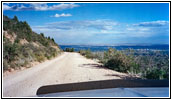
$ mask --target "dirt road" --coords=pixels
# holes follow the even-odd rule
[[[81,82],[92,81],[97,80],[116,79],[126,78],[129,76],[128,75],[111,70],[101,67],[101,65],[95,61],[93,60],[87,59],[79,54],[80,53],[65,53],[52,60],[46,61],[42,63],[27,69],[14,73],[8,75],[3,77],[3,96],[6,97],[14,96],[15,97],[28,96],[32,96],[36,95],[36,92],[38,88],[45,85],[58,84],[68,83]]]

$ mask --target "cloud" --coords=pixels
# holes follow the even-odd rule
[[[145,42],[158,41],[158,40],[155,39],[159,39],[164,40],[158,42],[160,43],[164,41],[169,37],[169,25],[167,24],[161,24],[161,26],[154,25],[154,27],[151,25],[143,26],[137,25],[135,25],[139,23],[131,24],[127,24],[118,22],[118,23],[113,20],[105,19],[98,19],[96,20],[90,20],[70,21],[61,21],[52,23],[48,23],[43,26],[38,26],[32,27],[34,31],[38,32],[38,33],[42,32],[46,34],[47,36],[49,35],[55,37],[56,40],[60,43],[72,44],[83,43],[96,43],[100,44],[105,43],[120,43],[127,42],[127,43],[130,41],[134,43],[140,42],[147,43]],[[148,23],[156,22],[158,23],[160,21],[149,21],[151,22],[146,22]],[[161,23],[168,23],[168,21],[161,21]],[[145,23],[145,22],[139,22],[141,23]]]
[[[69,43],[72,41],[75,41],[76,43],[76,39],[81,42],[86,41],[84,42],[88,41],[89,38],[93,38],[97,33],[103,33],[110,34],[109,31],[113,30],[114,27],[118,25],[118,23],[112,20],[104,19],[100,19],[98,20],[89,20],[71,21],[61,21],[52,23],[48,23],[42,26],[32,26],[32,29],[36,32],[40,33],[42,32],[46,34],[47,36],[51,36],[55,37],[58,41],[59,40],[66,42],[62,39],[69,40],[70,40]]]
[[[63,14],[56,14],[53,16],[51,17],[69,17],[73,15],[69,14],[61,13]]]
[[[143,22],[136,24],[133,25],[137,26],[150,27],[159,27],[164,26],[169,24],[169,22],[167,21],[152,21],[150,22]]]
[[[150,37],[157,36],[161,36],[165,35],[163,36],[168,36],[169,32],[169,22],[167,21],[152,21],[148,22],[142,22],[130,25],[127,26],[126,29],[129,36],[136,37]]]
[[[29,11],[29,9],[34,10],[40,11],[49,10],[49,8],[47,4],[45,3],[34,3],[30,4],[27,8],[28,8]],[[22,9],[21,8],[21,10],[22,10]]]
[[[154,25],[156,26],[152,27],[152,25],[144,27],[139,25],[133,24],[128,24],[126,27],[126,25],[122,23],[118,23],[112,20],[106,19],[99,19],[97,20],[90,20],[72,21],[60,21],[58,22],[48,23],[44,26],[36,26],[33,28],[40,30],[49,30],[64,31],[74,31],[72,32],[81,31],[88,31],[90,35],[91,34],[110,34],[114,36],[114,35],[124,37],[149,37],[159,35],[168,35],[169,31],[169,26],[161,23],[161,26]],[[58,14],[57,17],[61,17],[62,15],[63,14]],[[160,22],[164,22],[168,23],[169,22],[163,21]],[[142,23],[146,23],[144,22],[139,22]],[[149,23],[153,23],[151,22],[146,22]],[[156,21],[154,22],[158,22],[160,21]],[[68,33],[70,32],[66,32]]]
[[[149,31],[151,29],[147,28],[141,28],[135,27],[131,27],[129,28],[125,28],[129,31],[138,31],[136,32],[141,31]]]
[[[4,4],[3,6],[3,10],[11,10],[11,8],[8,4]]]
[[[19,11],[32,10],[39,11],[54,10],[60,10],[71,9],[76,7],[80,7],[78,6],[80,5],[72,3],[68,4],[64,4],[64,3],[52,5],[50,6],[46,3],[34,3],[20,4],[15,4],[11,5],[4,3],[3,6],[3,10],[6,10]]]
[[[79,7],[79,5],[73,3],[69,4],[63,4],[63,3],[58,5],[54,5],[48,8],[51,10],[58,10],[69,9],[77,7]]]
[[[114,26],[116,26],[118,23],[111,20],[108,20],[105,19],[101,20],[90,20],[74,21],[61,21],[47,24],[48,27],[59,29],[67,30],[74,29],[78,29],[76,30],[81,29],[90,29],[105,30],[112,30]],[[58,18],[60,15],[57,15]]]

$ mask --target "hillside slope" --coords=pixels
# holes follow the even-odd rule
[[[34,62],[39,62],[43,61],[47,59],[50,59],[56,56],[61,53],[61,49],[59,48],[58,44],[55,43],[54,39],[49,37],[45,37],[43,33],[38,34],[32,31],[32,30],[26,21],[23,22],[18,20],[18,19],[15,15],[13,19],[8,18],[7,16],[3,16],[3,71],[8,70],[12,68],[14,69],[24,67],[22,66],[30,67],[33,61]]]

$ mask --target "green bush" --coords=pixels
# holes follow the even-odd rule
[[[7,43],[3,45],[3,51],[4,55],[3,53],[3,58],[8,60],[10,62],[16,59],[16,58],[20,52],[19,49],[21,47],[17,44],[16,43],[12,44],[11,43]]]
[[[147,68],[146,73],[146,75],[142,77],[149,79],[168,79],[168,75],[169,76],[167,72],[168,71],[163,68],[159,68],[161,69],[155,67],[151,68],[153,69]]]
[[[35,56],[38,62],[41,62],[45,60],[45,58],[43,54],[38,54],[38,52]]]
[[[132,57],[130,56],[125,55],[125,54],[120,51],[118,51],[114,49],[110,48],[107,52],[104,53],[104,58],[102,62],[103,62],[105,67],[118,71],[122,72],[126,72],[130,71],[136,73],[139,71],[135,69],[135,68],[139,69],[136,67],[139,67],[136,63],[132,61]]]
[[[126,58],[123,58],[118,55],[116,56],[115,56],[109,59],[108,60],[104,65],[105,65],[105,67],[118,71],[123,72],[127,72],[130,66],[129,67],[129,62],[124,59]]]
[[[93,59],[94,57],[94,56],[90,49],[86,50],[80,50],[79,53],[87,58],[89,58]]]
[[[65,48],[65,50],[63,51],[70,52],[74,52],[75,51],[74,48]]]
[[[103,52],[92,52],[93,58],[99,60],[99,61],[101,64],[104,58],[104,56]]]

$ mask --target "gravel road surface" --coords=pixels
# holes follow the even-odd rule
[[[82,56],[78,53],[66,53],[66,52],[61,55],[51,60],[48,60],[44,62],[27,69],[23,70],[3,76],[3,96],[6,97],[16,97],[31,96],[35,96],[38,88],[45,85],[69,83],[83,82],[99,80],[116,79],[124,79],[128,78],[128,74],[121,73],[111,70],[102,67],[99,63],[94,60],[88,59]]]

